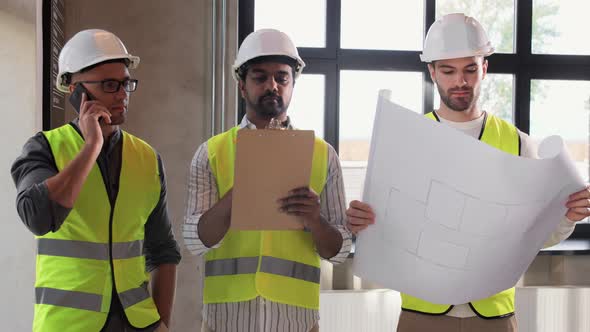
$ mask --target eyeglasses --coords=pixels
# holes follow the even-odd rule
[[[123,86],[124,90],[128,92],[133,92],[137,89],[138,81],[137,79],[126,79],[121,81],[113,79],[108,79],[100,81],[79,81],[75,83],[101,84],[102,92],[109,93],[114,93],[118,92],[121,86]]]

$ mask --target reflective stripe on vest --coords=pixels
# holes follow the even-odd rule
[[[273,257],[263,256],[260,259],[260,272],[289,277],[319,284],[320,282],[320,269],[314,266]],[[206,261],[205,276],[207,277],[214,276],[257,273],[258,269],[258,265],[259,257],[243,257],[239,258]]]
[[[148,289],[148,283],[146,282],[139,287],[127,290],[123,292],[119,293],[119,298],[121,302],[123,308],[126,309],[132,306],[145,300],[151,298]]]
[[[145,269],[145,258],[142,253],[143,247],[145,224],[159,200],[161,191],[157,155],[147,143],[122,131],[121,164],[116,202],[112,207],[98,164],[93,165],[81,189],[74,206],[58,230],[37,237],[38,251],[35,289],[36,299],[33,331],[60,332],[66,327],[74,331],[100,331],[106,321],[115,288],[130,325],[143,329],[159,320],[158,311],[147,289],[149,275]],[[85,143],[78,131],[71,125],[67,125],[43,133],[49,144],[57,169],[61,171],[78,155]]]
[[[50,288],[40,287],[35,288],[36,304],[43,304],[66,307],[99,312],[101,311],[102,301],[102,296],[96,294]]]
[[[204,303],[220,303],[246,301],[260,296],[275,302],[313,309],[319,309],[319,291],[320,261],[310,232],[300,231],[235,231],[230,229],[224,237],[220,247],[209,251],[205,256],[206,263],[203,296]],[[233,187],[233,181],[236,139],[239,128],[235,127],[228,131],[212,138],[208,142],[208,155],[212,173],[215,175],[219,198],[223,196]],[[323,140],[315,138],[310,187],[318,194],[322,192],[327,178],[328,162],[328,145]]]
[[[43,304],[59,306],[79,309],[92,311],[101,312],[101,308],[103,299],[101,295],[76,291],[66,290],[51,288],[39,287],[35,288],[36,300],[35,304]],[[149,298],[148,284],[145,283],[141,286],[118,294],[123,308],[125,309]]]
[[[510,154],[516,155],[520,155],[520,140],[517,129],[511,124],[491,114],[485,113],[484,122],[479,139],[483,142],[488,144]],[[510,288],[488,298],[470,302],[469,305],[479,317],[486,318],[500,318],[513,315],[514,311],[514,288]],[[447,313],[452,309],[453,305],[439,304],[433,303],[402,293],[402,309],[406,310],[435,315],[442,315]],[[436,114],[434,112],[426,114],[426,117],[440,122]]]
[[[57,256],[79,258],[83,258],[101,260],[109,260],[109,245],[106,243],[98,243],[81,241],[44,238],[37,239],[38,247],[38,255]],[[135,240],[135,241],[120,243],[112,243],[112,251],[113,259],[124,259],[138,257],[142,256],[143,240]]]
[[[235,258],[207,261],[205,267],[205,277],[218,276],[228,275],[245,274],[251,274],[257,272],[259,257],[242,257],[238,258]]]

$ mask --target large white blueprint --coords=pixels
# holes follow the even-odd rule
[[[390,102],[386,97],[388,91],[382,91],[379,98],[364,189],[363,200],[373,206],[377,216],[376,223],[365,230],[358,236],[354,261],[355,274],[389,288],[436,303],[447,304],[460,304],[484,298],[513,286],[530,264],[545,241],[563,218],[568,195],[584,188],[585,184],[570,158],[560,137],[556,136],[549,137],[540,144],[538,160],[517,157],[503,152],[451,128]]]

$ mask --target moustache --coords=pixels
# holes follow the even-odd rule
[[[470,87],[466,87],[464,88],[453,88],[448,90],[448,93],[455,93],[460,92],[458,93],[465,92],[471,92],[474,90]]]
[[[279,105],[282,105],[282,98],[278,95],[274,93],[267,93],[259,98],[259,103],[261,103],[266,99],[271,99],[276,100]]]

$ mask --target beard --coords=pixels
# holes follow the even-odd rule
[[[120,125],[124,124],[128,110],[126,106],[125,109],[123,112],[113,112],[111,115],[111,123],[107,125],[109,125],[113,126]]]
[[[268,119],[275,118],[284,113],[288,105],[284,102],[283,98],[277,94],[269,91],[265,94],[254,101],[251,100],[251,98],[245,98],[249,108],[255,111],[256,114],[261,118]]]
[[[444,91],[437,83],[437,88],[442,102],[450,109],[457,112],[461,112],[469,109],[477,102],[479,95],[479,89],[475,89],[472,87],[454,88]],[[459,96],[452,96],[452,94],[457,92],[466,93],[465,95]]]

